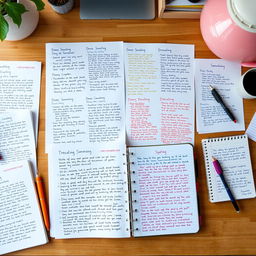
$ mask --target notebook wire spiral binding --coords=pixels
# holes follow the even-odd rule
[[[129,176],[129,168],[126,169],[128,170],[123,173],[127,175],[127,182],[124,182],[124,185],[127,185],[127,189],[126,187],[125,192],[128,196],[128,199],[124,201],[126,202],[124,203],[131,204],[128,202],[130,202],[129,187],[130,187]],[[126,231],[129,231],[131,227],[130,228],[130,223],[129,218],[130,220],[130,214],[128,210],[126,210],[126,213],[128,213],[128,215],[125,220],[127,223],[128,221],[128,226],[126,227]],[[121,154],[126,158],[124,162],[123,161],[123,165],[127,167],[128,166],[127,162],[128,164],[127,157],[127,153],[126,153]],[[127,184],[128,181],[128,186]],[[129,207],[130,209],[130,206]]]
[[[139,229],[137,225],[136,224],[138,223],[139,219],[137,215],[139,210],[136,205],[138,205],[138,200],[136,196],[137,190],[137,184],[135,179],[134,178],[135,174],[136,175],[135,169],[134,171],[133,166],[135,163],[133,157],[134,159],[134,152],[128,152],[128,157],[127,161],[128,165],[128,171],[130,175],[128,176],[129,184],[129,189],[131,192],[129,193],[130,209],[131,230],[133,235],[136,231],[139,231]]]

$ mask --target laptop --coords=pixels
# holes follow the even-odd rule
[[[80,0],[80,18],[83,19],[148,19],[155,19],[155,0]]]

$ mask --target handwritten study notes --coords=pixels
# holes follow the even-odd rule
[[[0,112],[25,110],[32,111],[33,119],[33,123],[35,134],[36,142],[37,140],[39,111],[40,84],[41,76],[41,63],[32,61],[0,61]]]
[[[134,236],[146,236],[183,233],[196,233],[199,229],[199,225],[198,208],[194,166],[193,149],[190,144],[181,144],[177,145],[167,145],[151,147],[129,147],[129,153],[130,165],[131,193],[133,220],[132,223],[132,231]]]
[[[126,150],[125,146],[91,147],[86,147],[69,146],[68,148],[63,145],[56,145],[49,157],[49,178],[50,184],[49,188],[50,200],[51,232],[51,236],[58,238],[105,237],[130,237],[130,226],[127,175],[126,154]]]
[[[193,69],[194,47],[190,45],[150,44],[124,44],[120,42],[113,42],[101,43],[56,43],[46,44],[47,69],[46,108],[46,148],[48,155],[51,225],[51,236],[58,238],[85,237],[130,237],[129,201],[128,196],[127,171],[125,160],[126,136],[129,145],[141,145],[188,142],[192,143],[194,139],[194,108]],[[126,87],[124,80],[126,72]],[[86,193],[80,194],[86,188]],[[129,93],[126,100],[125,93]]]
[[[126,110],[127,144],[132,146],[183,143],[194,143],[194,45],[156,44],[136,44],[128,43],[124,45],[125,68],[126,88]]]
[[[207,133],[231,131],[239,131],[245,129],[244,124],[243,103],[242,99],[237,92],[237,84],[240,80],[241,70],[240,63],[237,63],[219,59],[195,59],[195,79],[196,95],[197,129],[198,133]],[[211,93],[210,85],[218,91],[227,106],[234,115],[238,123],[234,123],[229,117],[218,102],[214,98]]]
[[[251,139],[256,142],[256,113],[255,113],[246,131],[246,133],[250,139]]]
[[[236,200],[237,199],[243,199],[252,198],[256,196],[250,155],[247,135],[238,135],[234,136],[215,138],[211,138],[202,140],[202,143],[204,154],[206,172],[209,194],[209,198],[211,202],[217,202],[226,201],[230,200],[221,180],[219,176],[216,172],[213,166],[212,161],[212,156],[217,158],[222,168],[224,176]]]
[[[194,110],[193,67],[194,47],[190,45],[152,44],[124,44],[120,42],[111,42],[107,43],[81,43],[47,44],[46,49],[47,60],[46,127],[46,152],[51,144],[70,144],[83,143],[88,144],[116,143],[125,143],[125,125],[127,133],[127,141],[129,145],[145,145],[188,142],[193,144],[194,138]],[[126,86],[124,86],[124,64],[126,71]],[[127,95],[125,112],[125,88]]]
[[[9,113],[4,113],[0,114],[0,150],[2,158],[0,165],[4,165],[8,163],[26,160],[30,161],[34,175],[37,171],[35,141],[33,125],[32,120],[32,113],[29,111],[19,111],[18,114],[13,112]]]
[[[115,143],[124,142],[125,138],[124,105],[124,87],[123,46],[122,42],[106,43],[98,42],[100,43],[78,43],[46,44],[47,66],[46,112],[46,152],[49,148],[49,145],[58,144],[63,144],[70,145],[80,143],[88,145],[99,145],[110,142]]]
[[[10,252],[44,244],[48,242],[47,234],[44,227],[34,183],[33,175],[30,170],[29,164],[27,161],[23,161],[0,166],[0,222],[0,254],[5,254]]]
[[[130,164],[126,164],[126,147],[96,148],[88,150],[83,147],[76,147],[72,146],[68,148],[63,145],[53,146],[53,153],[49,154],[51,170],[49,170],[50,182],[51,236],[58,238],[103,237],[130,237],[132,232],[134,236],[186,233],[193,233],[198,231],[198,212],[192,146],[187,144],[177,145],[130,148]],[[131,191],[128,182],[127,165],[130,165]],[[131,201],[129,203],[129,194],[133,194]],[[130,227],[130,221],[134,223],[131,231]],[[133,205],[131,210],[129,204]]]

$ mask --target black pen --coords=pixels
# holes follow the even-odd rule
[[[211,92],[213,96],[218,103],[220,103],[220,104],[228,116],[229,116],[232,121],[236,123],[237,121],[233,114],[231,112],[225,104],[222,99],[218,92],[211,86],[210,85],[211,91]]]

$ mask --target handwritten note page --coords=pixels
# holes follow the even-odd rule
[[[136,146],[137,145],[150,145],[174,143],[194,143],[194,137],[194,46],[190,45],[160,44],[124,44],[126,88],[126,110],[127,114],[126,123],[128,145]]]
[[[36,142],[37,140],[38,127],[39,109],[40,88],[41,70],[41,62],[23,61],[0,61],[0,112],[4,112],[12,110],[17,111],[21,110],[25,110],[32,111],[33,119],[33,123],[35,134]]]
[[[255,113],[246,131],[246,133],[250,139],[251,139],[256,142],[256,113]]]
[[[19,111],[19,113],[13,112],[0,114],[0,153],[3,159],[0,161],[0,165],[5,165],[5,164],[19,161],[24,160],[30,161],[34,174],[36,174],[37,170],[35,142],[34,131],[32,121],[32,117],[31,112],[25,111]]]
[[[46,115],[46,152],[52,144],[64,144],[69,145],[78,143],[82,143],[88,145],[100,145],[106,143],[124,142],[125,138],[124,100],[123,45],[121,42],[106,43],[59,43],[46,45],[47,70]]]
[[[0,255],[10,252],[47,243],[48,239],[45,230],[41,215],[33,179],[29,167],[28,162],[23,161],[2,166],[0,166],[0,224]]]
[[[233,194],[236,199],[241,199],[255,197],[255,188],[250,157],[248,141],[246,134],[239,136],[235,136],[211,139],[207,139],[203,140],[203,147],[205,154],[205,161],[207,174],[208,186],[210,194],[210,201],[213,202],[227,201],[230,200],[220,178],[217,174],[213,166],[211,156],[215,157],[219,161],[223,171],[226,180]]]
[[[49,172],[50,178],[50,196],[51,236],[58,238],[102,237],[130,237],[129,205],[128,198],[127,170],[126,161],[125,146],[116,145],[115,147],[102,148],[96,147],[86,148],[57,145],[50,155],[49,164],[50,168]]]
[[[244,124],[243,103],[242,99],[237,92],[237,85],[240,81],[241,70],[240,63],[232,62],[219,59],[196,59],[195,62],[196,67],[195,76],[196,95],[197,129],[198,133],[207,133],[231,131],[239,131],[245,129]],[[214,98],[211,93],[210,85],[217,90],[223,99],[224,102],[234,115],[238,123],[234,123],[229,117],[218,102]]]
[[[197,232],[199,228],[198,219],[198,210],[195,181],[195,176],[193,158],[193,151],[192,146],[188,144],[180,145],[150,147],[135,147],[129,148],[131,176],[133,215],[133,230],[134,236],[145,236],[184,233],[192,233]]]

